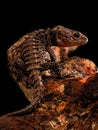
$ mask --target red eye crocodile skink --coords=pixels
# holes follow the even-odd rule
[[[36,107],[43,98],[43,94],[45,90],[45,86],[43,82],[42,75],[41,76],[42,66],[44,70],[44,66],[45,62],[46,62],[46,69],[47,69],[51,68],[51,65],[55,65],[54,66],[52,69],[52,73],[53,71],[57,77],[61,78],[63,77],[61,71],[59,63],[57,63],[55,54],[51,48],[51,46],[66,47],[78,46],[83,45],[87,43],[88,39],[85,35],[78,31],[69,29],[59,25],[51,29],[52,28],[42,29],[36,30],[32,32],[25,35],[16,42],[12,47],[8,49],[8,57],[10,56],[9,51],[12,49],[14,57],[20,55],[21,55],[21,57],[13,61],[14,66],[18,68],[19,69],[23,69],[22,71],[29,77],[30,81],[27,85],[28,90],[29,89],[32,87],[36,88],[35,89],[36,96],[33,102],[32,102],[26,107],[22,109],[15,112],[10,113],[7,115],[21,115],[31,111]],[[45,60],[43,64],[42,62],[43,61],[44,57],[44,52],[42,56],[42,52],[47,51],[50,57],[49,65],[47,65],[49,61],[46,61]],[[40,65],[42,64],[44,65]]]

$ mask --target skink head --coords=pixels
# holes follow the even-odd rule
[[[54,27],[53,30],[53,31],[55,35],[54,34],[56,45],[57,43],[57,46],[63,47],[78,46],[86,44],[88,41],[88,39],[85,35],[78,31],[69,29],[70,28],[66,28],[64,27],[59,25],[59,26]]]

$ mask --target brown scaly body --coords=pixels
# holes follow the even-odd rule
[[[14,74],[14,72],[11,67],[11,64],[17,67],[17,69],[22,71],[24,75],[25,75],[28,77],[27,84],[25,85],[28,89],[32,89],[32,87],[34,88],[35,98],[34,96],[34,101],[28,106],[27,107],[15,112],[7,114],[10,115],[19,115],[32,111],[32,109],[36,107],[43,98],[44,92],[46,88],[45,87],[44,82],[42,78],[41,71],[50,69],[51,73],[53,73],[53,76],[58,78],[62,78],[67,75],[65,74],[63,74],[63,72],[61,64],[56,61],[56,57],[52,49],[51,50],[51,46],[67,47],[78,46],[85,44],[88,40],[86,36],[81,33],[77,31],[66,28],[62,26],[57,26],[52,29],[49,28],[45,30],[43,29],[39,29],[37,32],[36,30],[32,32],[25,35],[10,48],[8,50],[8,60],[11,55],[11,58],[15,60],[14,61],[12,60],[12,63],[10,63],[10,72]],[[9,52],[12,50],[13,55],[9,54]],[[45,53],[46,51],[48,54],[47,56]]]

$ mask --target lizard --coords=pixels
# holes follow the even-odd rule
[[[13,51],[13,55],[19,55],[21,52],[21,59],[17,59],[14,61],[14,64],[25,71],[28,76],[30,80],[30,81],[27,86],[28,89],[35,87],[35,92],[36,96],[34,100],[29,105],[24,108],[21,109],[14,112],[9,113],[6,115],[20,115],[25,114],[32,111],[41,101],[43,98],[44,93],[45,89],[46,89],[42,79],[41,70],[48,69],[50,69],[57,77],[62,78],[63,78],[63,71],[61,65],[61,64],[56,61],[56,57],[52,49],[51,48],[52,46],[56,46],[61,48],[68,47],[74,47],[86,44],[88,42],[88,38],[82,33],[76,30],[73,30],[65,27],[61,25],[57,25],[52,28],[42,29],[35,30],[29,33],[28,33],[20,39],[19,39],[18,43],[19,43],[17,46],[17,42],[10,48],[8,50],[8,55],[10,55],[9,52],[10,49],[14,50]],[[44,57],[44,51],[48,52],[49,56],[50,56],[50,60],[47,61],[47,59],[41,57]],[[43,59],[45,59],[44,62],[43,64]],[[24,67],[21,67],[22,66]],[[23,69],[24,68],[26,69]]]

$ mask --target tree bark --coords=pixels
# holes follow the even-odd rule
[[[66,68],[74,66],[73,67],[75,73],[71,72],[72,76],[61,79],[48,77],[48,76],[44,78],[44,82],[46,83],[47,93],[46,91],[43,100],[39,105],[34,111],[28,114],[21,116],[9,116],[5,115],[0,117],[0,130],[98,130],[98,75],[96,65],[87,59],[85,59],[77,57],[72,57],[67,60],[64,66],[64,71],[66,74]],[[23,86],[22,88],[20,87],[26,96],[27,90],[23,91]],[[31,94],[27,96],[28,100],[31,101],[30,99]],[[21,84],[23,84],[22,80],[20,81],[19,80],[18,84],[21,82]],[[79,71],[77,73],[77,70],[81,70]],[[70,62],[70,66],[68,65]],[[47,73],[44,74],[47,75]],[[73,63],[74,60],[74,65]]]

